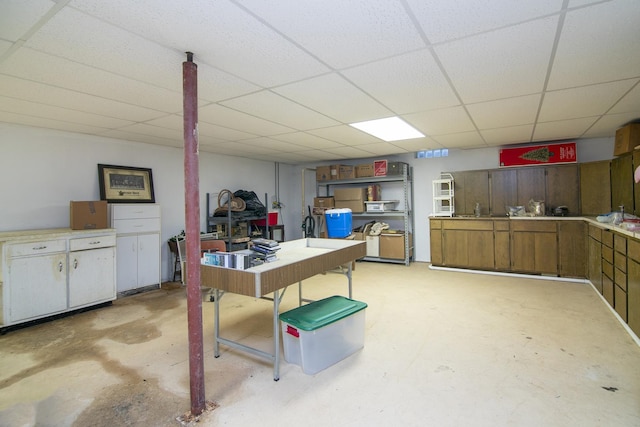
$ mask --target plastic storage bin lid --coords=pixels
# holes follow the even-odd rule
[[[339,296],[332,296],[288,311],[279,315],[280,320],[289,324],[303,331],[312,331],[320,328],[349,316],[367,307],[366,303]]]
[[[336,208],[334,209],[329,209],[325,211],[325,214],[329,215],[333,214],[350,213],[353,211],[349,208]]]

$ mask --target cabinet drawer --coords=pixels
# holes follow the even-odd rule
[[[589,236],[595,239],[600,242],[602,241],[602,229],[592,224],[589,224]]]
[[[144,218],[156,218],[160,217],[160,205],[156,204],[134,204],[136,205],[124,204],[122,205],[115,204],[111,205],[112,213],[112,220]]]
[[[614,309],[626,323],[627,320],[627,294],[623,290],[616,286],[614,286]]]
[[[509,231],[509,221],[507,220],[494,220],[494,230],[499,231]]]
[[[622,236],[615,234],[614,237],[614,249],[618,252],[622,254],[627,254],[627,239],[623,236]]]
[[[615,251],[614,256],[614,265],[616,268],[621,270],[621,271],[626,273],[627,269],[627,257],[619,252]]]
[[[614,283],[626,292],[627,290],[627,274],[616,268],[614,270]]]
[[[10,257],[14,257],[38,255],[60,252],[66,252],[66,240],[48,240],[46,241],[40,241],[27,243],[7,244],[7,252]]]
[[[113,228],[115,228],[118,234],[129,233],[138,233],[153,232],[160,231],[160,218],[148,218],[146,219],[122,219],[113,221]]]
[[[433,230],[442,228],[442,220],[437,220],[431,219],[430,222],[430,228]]]
[[[603,260],[602,263],[602,271],[604,275],[608,277],[612,282],[614,277],[613,272],[614,270],[613,265],[605,260]]]
[[[602,240],[601,240],[603,244],[611,248],[613,248],[613,233],[607,230],[603,230],[602,233]]]
[[[72,251],[88,250],[115,246],[116,242],[116,235],[108,235],[106,236],[99,236],[76,239],[71,239],[69,242],[69,250]]]
[[[611,264],[615,263],[614,262],[613,255],[613,249],[609,247],[603,246],[602,247],[602,258]]]
[[[633,239],[629,239],[628,242],[628,257],[633,260],[640,263],[640,241]]]
[[[510,220],[511,224],[511,231],[524,231],[547,232],[556,232],[556,221],[550,220]]]
[[[493,222],[484,220],[452,220],[443,222],[443,229],[450,230],[470,230],[489,231],[493,231]]]
[[[607,277],[603,276],[603,296],[607,302],[608,302],[611,307],[614,307],[614,290],[615,286],[612,280],[611,280]]]

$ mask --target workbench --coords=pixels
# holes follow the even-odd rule
[[[288,286],[297,282],[299,283],[299,303],[309,301],[302,298],[302,281],[317,274],[327,272],[339,267],[346,271],[348,282],[348,296],[352,299],[352,262],[366,255],[366,245],[364,241],[333,239],[306,238],[281,243],[277,254],[278,260],[243,270],[239,270],[215,266],[201,265],[201,286],[213,288],[215,309],[214,320],[214,357],[219,357],[219,343],[274,361],[274,381],[279,380],[280,345],[279,306],[282,297]],[[273,300],[273,336],[274,352],[270,353],[221,337],[219,328],[220,310],[220,299],[226,292],[264,299]],[[272,298],[267,296],[273,294]]]

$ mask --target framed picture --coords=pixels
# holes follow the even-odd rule
[[[152,175],[151,169],[145,168],[98,164],[100,195],[101,200],[105,200],[111,203],[155,203],[155,199]]]

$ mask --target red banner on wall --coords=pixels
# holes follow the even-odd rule
[[[506,167],[534,165],[546,164],[573,163],[577,162],[576,142],[531,146],[501,149],[499,155],[500,167]]]

